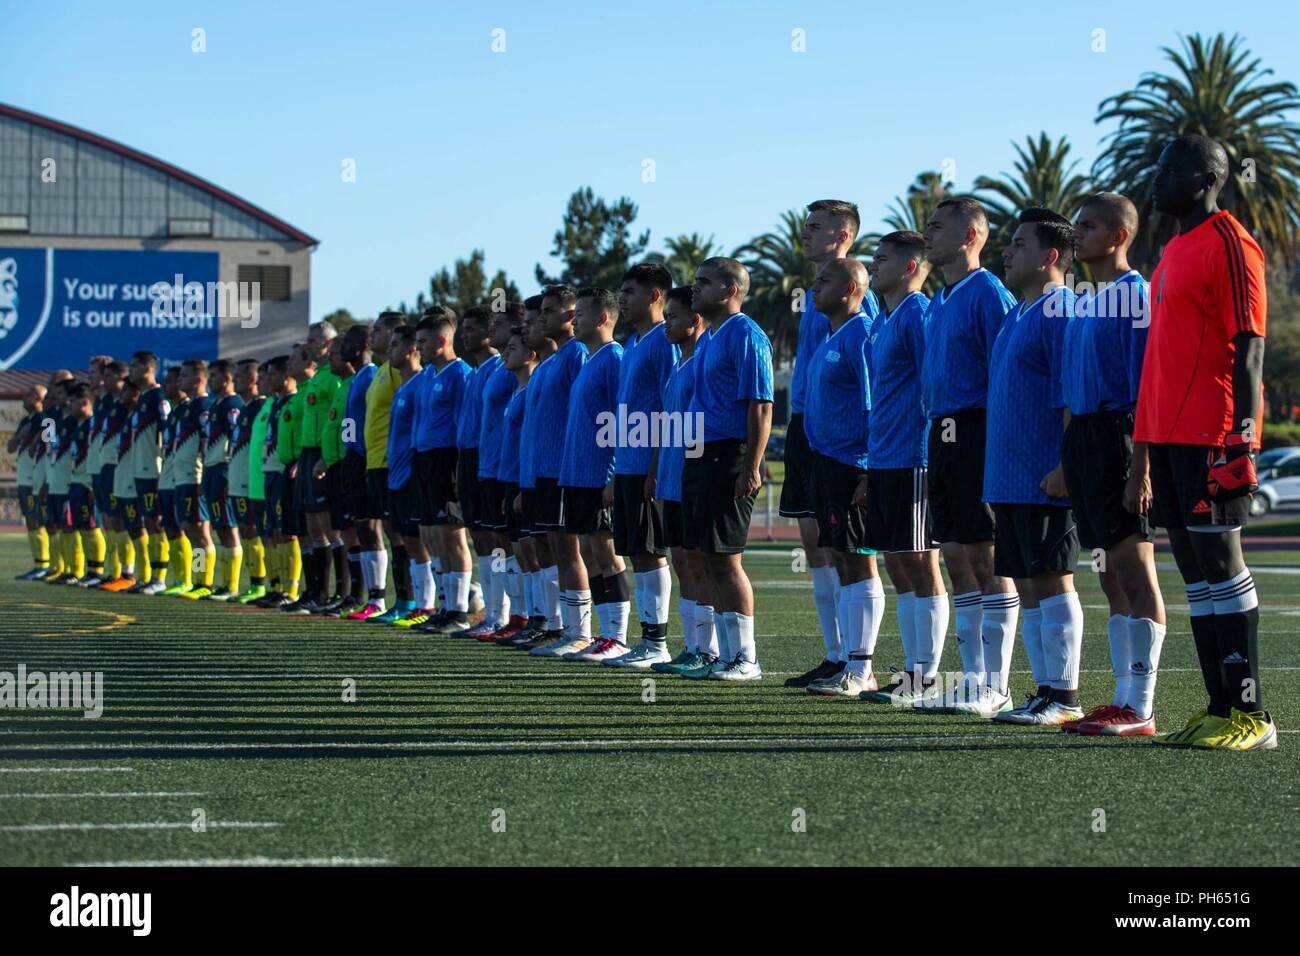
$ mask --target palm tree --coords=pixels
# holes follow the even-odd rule
[[[1166,217],[1152,220],[1151,190],[1158,154],[1169,141],[1183,134],[1201,134],[1219,141],[1228,153],[1231,173],[1218,201],[1222,207],[1231,210],[1269,253],[1279,254],[1289,266],[1296,262],[1296,233],[1300,218],[1300,126],[1285,117],[1300,108],[1296,84],[1269,80],[1274,70],[1263,68],[1238,36],[1217,35],[1210,41],[1195,33],[1181,41],[1181,50],[1162,48],[1174,68],[1171,74],[1148,72],[1139,79],[1137,87],[1102,100],[1095,122],[1118,121],[1118,127],[1102,138],[1106,146],[1093,168],[1096,178],[1135,201],[1145,226],[1136,239],[1133,258],[1140,267],[1152,265],[1160,247],[1174,232],[1177,225]]]
[[[1070,146],[1064,136],[1054,143],[1045,131],[1036,138],[1027,135],[1024,146],[1012,143],[1016,153],[1015,174],[1003,173],[999,179],[981,175],[974,180],[974,196],[985,205],[990,221],[990,238],[983,249],[984,266],[1000,275],[1002,270],[1001,255],[1015,230],[1020,212],[1028,206],[1044,206],[1072,219],[1088,195],[1095,191],[1089,177],[1075,173],[1078,161],[1069,159]]]
[[[665,240],[666,251],[649,257],[661,261],[669,270],[678,285],[688,285],[693,282],[696,271],[702,262],[720,252],[712,235],[705,239],[697,233],[683,234]]]
[[[925,171],[920,173],[909,187],[905,197],[896,197],[884,220],[891,230],[924,232],[927,222],[940,202],[952,195],[940,172]]]
[[[774,362],[778,364],[793,355],[797,341],[799,317],[804,293],[816,279],[816,266],[803,255],[802,241],[805,213],[799,210],[786,210],[775,230],[759,236],[735,250],[733,257],[741,261],[750,272],[751,283],[745,309],[767,333],[772,342]],[[878,238],[875,234],[862,234],[848,251],[852,257],[868,258]]]

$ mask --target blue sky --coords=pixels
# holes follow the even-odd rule
[[[426,288],[429,274],[478,247],[530,294],[536,261],[555,271],[548,252],[569,194],[586,184],[608,199],[626,194],[641,207],[637,227],[651,230],[651,251],[679,232],[711,233],[726,250],[775,225],[782,210],[830,196],[858,201],[870,229],[918,171],[954,161],[957,188],[1012,168],[1012,142],[1041,131],[1068,136],[1086,168],[1104,131],[1092,124],[1098,102],[1163,64],[1160,48],[1189,33],[1237,32],[1281,78],[1300,82],[1300,6],[1292,0],[1261,0],[1228,9],[1220,0],[1096,0],[1084,3],[859,2],[456,3],[367,3],[175,3],[10,5],[4,14],[6,50],[0,61],[0,99],[100,133],[178,165],[262,206],[322,240],[313,260],[312,317],[342,306],[366,317]],[[191,30],[206,30],[207,53],[191,52]],[[356,160],[356,183],[342,182],[343,160]],[[505,30],[505,53],[493,53],[493,29]],[[791,50],[795,29],[804,31],[806,53]],[[1105,52],[1092,52],[1095,29],[1105,30]],[[655,182],[641,178],[645,159],[655,161]]]

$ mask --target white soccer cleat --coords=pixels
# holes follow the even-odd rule
[[[571,649],[571,642],[561,631],[554,637],[537,644],[528,651],[530,656],[547,657],[556,657]]]
[[[1009,695],[997,692],[986,686],[982,686],[972,700],[958,700],[952,708],[955,713],[966,714],[990,719],[1001,712],[1013,708],[1012,700]]]
[[[152,596],[160,594],[169,586],[164,581],[156,580],[141,589],[140,593],[145,595]]]
[[[599,663],[625,656],[630,652],[627,646],[617,639],[601,637],[595,640],[591,645],[581,652],[566,657],[566,659],[588,662]]]
[[[1066,705],[1058,701],[1042,700],[1040,706],[1028,714],[1027,718],[1018,722],[1024,724],[1038,726],[1059,726],[1068,722],[1081,720],[1084,715],[1081,707]]]
[[[837,674],[810,682],[806,689],[808,693],[820,696],[858,697],[862,693],[878,690],[878,685],[873,672],[862,676],[854,673],[847,667]]]
[[[756,661],[747,661],[739,656],[724,666],[709,673],[708,679],[737,682],[759,680],[762,676],[761,668]]]
[[[992,719],[996,722],[1020,725],[1034,724],[1032,717],[1033,712],[1046,704],[1047,699],[1039,696],[1035,693],[1027,695],[1026,700],[1021,704],[1011,709],[996,714]]]
[[[567,660],[575,660],[577,655],[582,653],[592,646],[595,642],[591,637],[574,637],[556,647],[552,656],[560,657]]]
[[[672,659],[669,654],[665,643],[647,640],[642,640],[636,647],[618,657],[604,659],[602,663],[606,666],[636,669],[642,670],[649,669],[656,663],[671,663]]]

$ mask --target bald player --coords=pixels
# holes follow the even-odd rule
[[[754,633],[753,590],[742,563],[754,501],[761,484],[762,459],[771,429],[773,379],[770,341],[757,324],[740,310],[751,284],[747,269],[734,258],[712,257],[699,266],[693,288],[692,306],[710,325],[701,338],[695,363],[695,390],[688,410],[702,422],[702,447],[688,449],[682,475],[682,499],[685,547],[699,550],[714,597],[721,655],[718,662],[682,673],[684,677],[735,681],[761,680]]]

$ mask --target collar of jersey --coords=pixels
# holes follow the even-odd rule
[[[944,303],[968,282],[977,275],[986,271],[981,267],[975,270],[951,287],[951,289],[941,288],[936,297],[940,300],[940,304]]]

